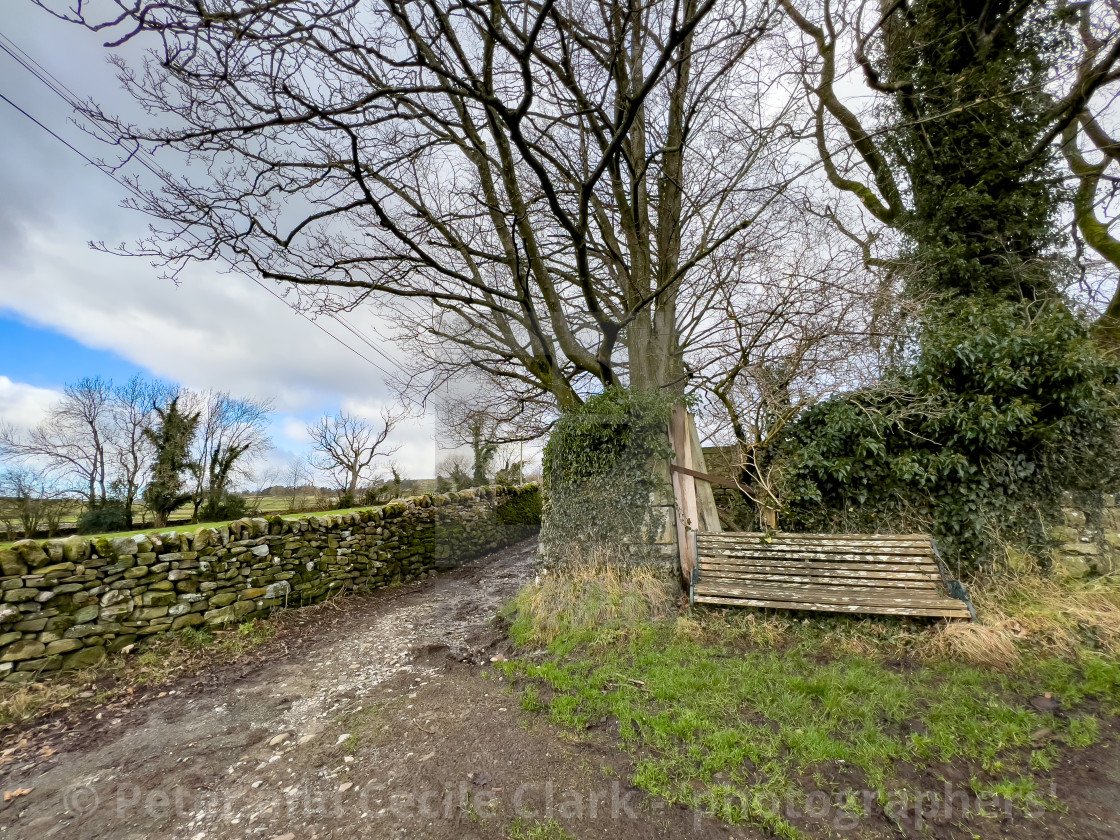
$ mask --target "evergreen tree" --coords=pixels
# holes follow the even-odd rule
[[[200,419],[199,413],[185,413],[180,410],[178,395],[170,400],[166,408],[156,407],[155,411],[159,419],[159,427],[146,429],[145,433],[155,448],[157,454],[152,470],[152,475],[144,493],[144,501],[152,511],[157,526],[164,526],[173,511],[192,497],[184,485],[183,474],[191,465],[188,452]]]

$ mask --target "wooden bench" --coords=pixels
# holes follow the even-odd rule
[[[962,585],[956,581],[947,581],[931,538],[927,535],[884,535],[721,533],[697,533],[696,538],[697,565],[692,575],[691,598],[694,603],[778,609],[970,619],[975,617]]]

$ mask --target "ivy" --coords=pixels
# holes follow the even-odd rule
[[[1091,341],[1088,330],[1059,300],[1011,302],[994,296],[972,296],[931,310],[922,326],[920,348],[912,362],[874,389],[837,397],[809,410],[790,426],[781,447],[787,527],[809,530],[933,531],[946,557],[966,570],[994,559],[1004,541],[1034,550],[1042,547],[1041,516],[1056,507],[1061,490],[1106,491],[1119,475],[1113,457],[1120,414],[1120,367]]]
[[[550,562],[642,562],[651,558],[646,549],[659,524],[650,497],[667,490],[665,478],[657,472],[656,464],[671,455],[666,431],[676,397],[658,392],[611,387],[558,419],[545,448],[542,467],[544,486],[543,523],[541,539],[543,553]]]

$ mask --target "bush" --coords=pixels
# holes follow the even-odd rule
[[[87,534],[110,533],[124,530],[129,528],[129,519],[126,508],[123,502],[116,500],[107,500],[88,509],[79,516],[76,523],[76,531],[80,534]]]
[[[584,556],[613,557],[615,562],[641,562],[653,559],[648,548],[661,525],[651,505],[651,496],[668,489],[655,470],[655,461],[671,456],[666,430],[675,400],[671,395],[612,387],[559,418],[545,448],[542,469],[545,490],[541,539],[542,553],[548,562],[560,564],[580,561]]]
[[[239,519],[249,514],[249,505],[244,497],[231,495],[223,495],[219,500],[208,499],[199,510],[199,520],[216,522]]]
[[[933,309],[923,323],[921,343],[911,365],[873,390],[839,397],[812,408],[788,428],[781,452],[787,524],[805,530],[878,531],[932,530],[945,556],[964,570],[999,558],[1001,543],[1011,543],[1037,552],[1043,543],[1040,514],[1057,509],[1061,490],[1098,491],[1109,489],[1118,476],[1113,456],[1117,435],[1119,367],[1091,341],[1088,331],[1060,301],[1011,302],[990,296],[955,299],[952,305]]]
[[[538,489],[534,488],[521,491],[513,490],[495,510],[495,518],[500,524],[516,525],[539,526],[542,518],[542,502],[541,495]]]

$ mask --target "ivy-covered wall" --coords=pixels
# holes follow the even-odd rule
[[[397,500],[386,505],[353,513],[243,519],[221,527],[120,538],[80,537],[42,541],[23,540],[0,552],[0,678],[10,682],[29,682],[45,672],[89,666],[146,636],[197,625],[219,626],[265,616],[275,607],[296,607],[319,602],[343,590],[365,592],[392,584],[431,576],[536,533],[540,522],[540,498],[536,484],[512,488],[483,488]]]
[[[1060,520],[1046,529],[1051,544],[1050,561],[1055,575],[1067,578],[1079,578],[1120,573],[1120,496],[1113,494],[1077,494],[1066,492],[1061,497]]]

